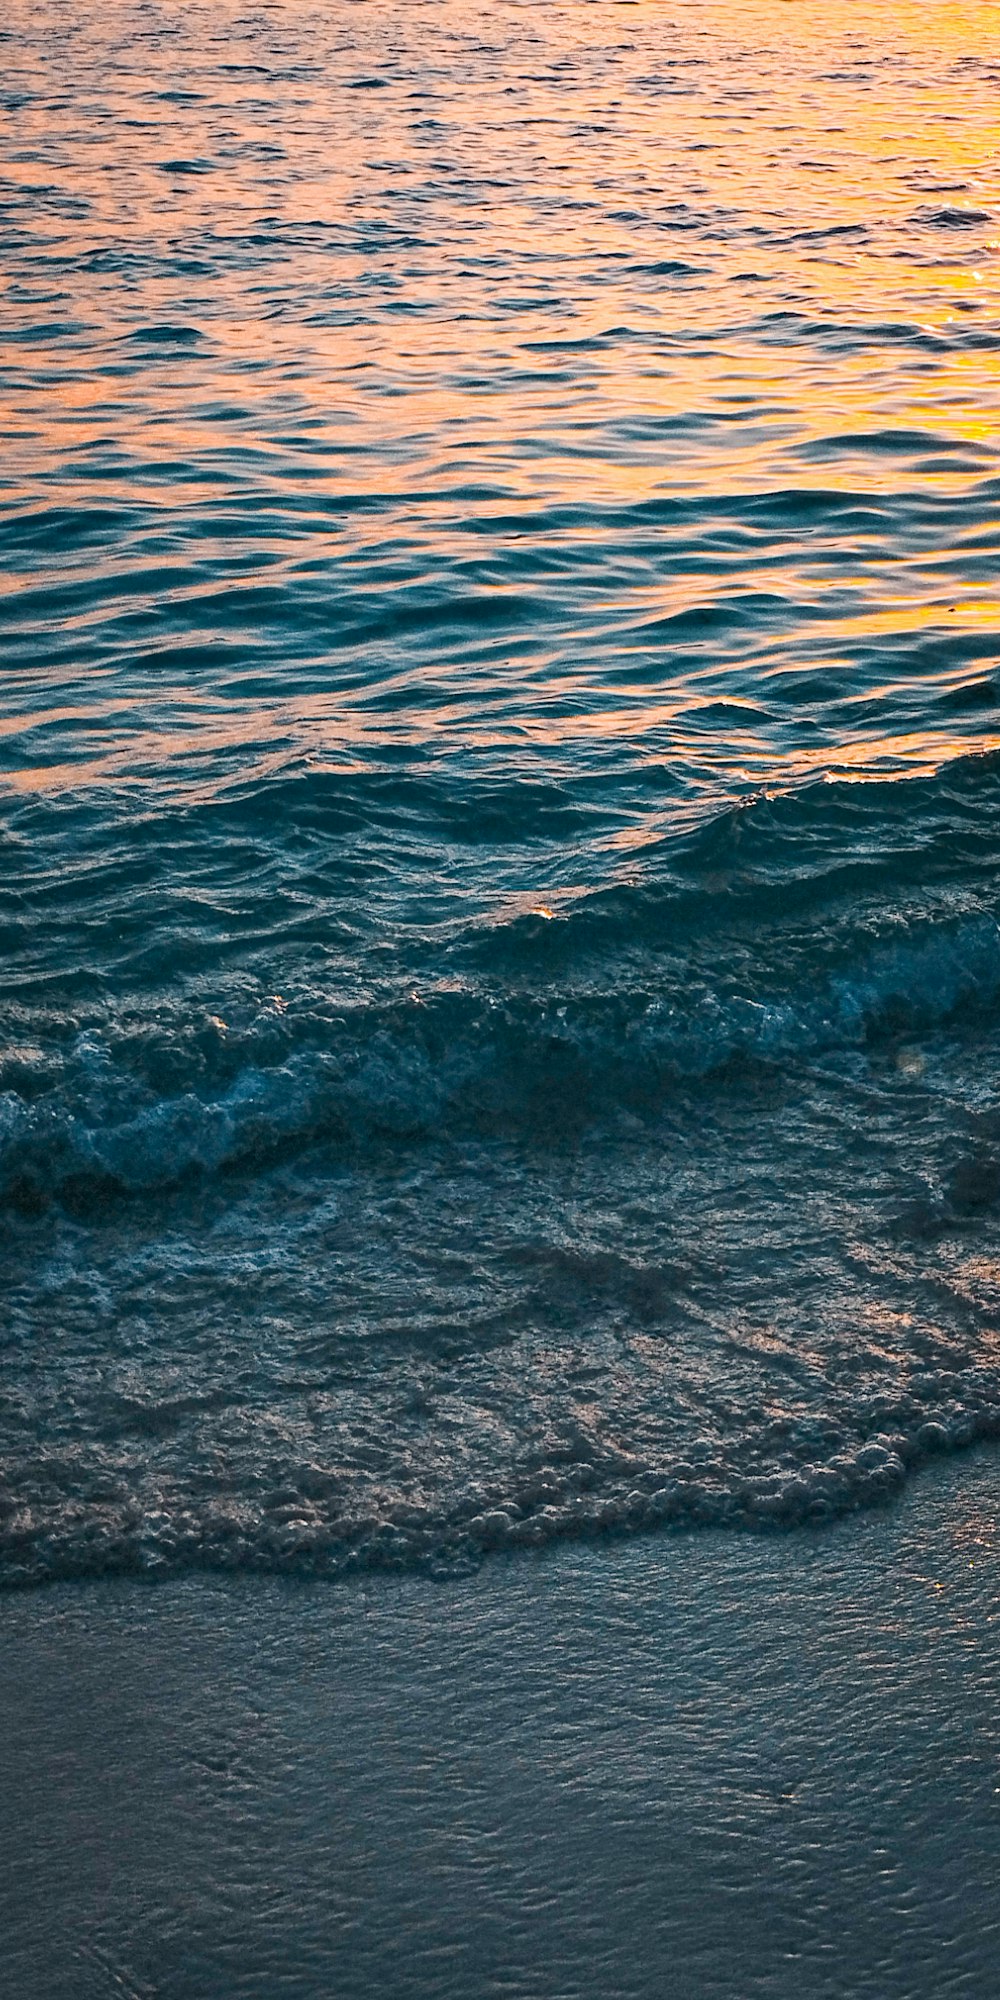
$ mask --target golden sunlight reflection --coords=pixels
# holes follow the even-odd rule
[[[194,94],[170,103],[170,150],[158,136],[173,75],[126,54],[126,116],[97,123],[59,159],[60,201],[77,203],[65,309],[50,318],[39,294],[31,362],[5,406],[7,500],[16,508],[56,482],[64,509],[118,509],[119,531],[65,554],[61,635],[88,660],[88,700],[14,709],[4,728],[9,784],[54,789],[137,773],[155,759],[353,755],[408,745],[432,755],[629,744],[642,762],[698,757],[713,715],[720,784],[919,770],[996,741],[987,716],[997,645],[998,235],[994,165],[1000,126],[988,6],[893,7],[891,77],[876,24],[839,1],[807,13],[745,1],[686,9],[678,74],[660,8],[641,0],[625,33],[612,5],[547,7],[511,85],[450,63],[426,106],[395,85],[353,96],[353,56],[325,78],[333,127],[302,125],[290,82],[269,103],[263,156],[260,87],[237,53],[254,35],[232,0],[217,15],[236,53],[223,73],[186,16],[176,24]],[[156,675],[160,721],[121,736],[97,643],[110,618]],[[234,651],[224,715],[200,703],[188,640]],[[9,162],[10,187],[25,197],[50,185],[31,145],[50,115],[27,91],[23,143]],[[263,701],[244,684],[273,650],[311,691]],[[0,592],[31,605],[31,548],[8,563]],[[900,493],[918,495],[923,526],[900,539],[891,526]],[[219,139],[209,157],[197,77],[210,75]],[[381,11],[371,63],[406,25],[393,5]],[[464,13],[446,1],[434,33],[470,38]],[[488,186],[469,138],[488,118]],[[799,740],[788,741],[790,687],[798,673]],[[926,713],[929,694],[954,704],[948,723]],[[431,231],[437,202],[450,217],[444,248]],[[59,754],[58,732],[74,724],[75,756]]]

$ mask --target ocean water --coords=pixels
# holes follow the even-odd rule
[[[11,0],[0,29],[0,547],[2,558],[0,1129],[0,1581],[206,1568],[314,1571],[463,1566],[500,1548],[670,1524],[791,1527],[889,1498],[927,1455],[1000,1434],[1000,638],[998,32],[995,8],[631,4],[93,6]]]

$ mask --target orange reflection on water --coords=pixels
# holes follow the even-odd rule
[[[670,23],[657,4],[487,8],[474,21],[451,0],[423,15],[418,73],[410,9],[278,5],[264,24],[226,0],[207,17],[184,9],[166,27],[119,7],[64,44],[48,15],[13,0],[19,110],[9,111],[8,186],[31,242],[0,307],[18,329],[3,410],[9,507],[111,510],[116,522],[54,557],[59,641],[84,646],[107,632],[107,671],[125,673],[145,647],[167,719],[122,741],[95,696],[80,704],[80,762],[49,756],[45,734],[67,723],[65,703],[12,720],[40,746],[10,782],[57,785],[226,748],[264,756],[266,740],[350,756],[358,744],[549,748],[629,740],[645,758],[710,756],[709,717],[722,701],[713,754],[731,778],[918,768],[994,739],[976,718],[932,726],[920,706],[985,681],[998,617],[987,574],[997,543],[997,99],[993,8],[899,5],[872,22],[841,1],[810,11],[698,0]],[[192,670],[169,667],[170,645],[232,643],[252,676],[258,649],[320,689],[276,702],[245,689],[235,661],[224,718],[199,706]],[[781,682],[802,671],[801,716],[816,736],[791,745]],[[29,547],[4,578],[8,609],[45,562]],[[409,615],[412,585],[441,598],[440,630]],[[815,525],[807,496],[846,496],[856,511]],[[901,491],[918,496],[904,536],[892,511]],[[941,647],[937,670],[906,650],[920,637]]]

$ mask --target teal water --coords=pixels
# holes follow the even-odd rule
[[[0,1580],[196,1566],[346,1569],[463,1563],[494,1547],[673,1522],[798,1524],[887,1496],[926,1454],[1000,1433],[1000,1029],[998,635],[996,36],[989,10],[900,9],[871,27],[839,7],[806,24],[785,8],[595,6],[123,8],[113,14],[17,3],[2,28],[2,560],[0,1187],[5,1274],[0,1388]]]

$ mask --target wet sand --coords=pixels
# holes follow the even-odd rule
[[[6,1991],[20,2000],[337,1996],[337,2000],[437,2000],[442,1996],[682,1999],[993,2000],[1000,1984],[1000,1631],[997,1576],[1000,1458],[989,1450],[926,1471],[890,1510],[810,1532],[763,1536],[705,1533],[563,1548],[496,1562],[445,1583],[409,1577],[341,1586],[195,1577],[158,1586],[64,1585],[4,1599],[0,1645],[0,1898]]]

